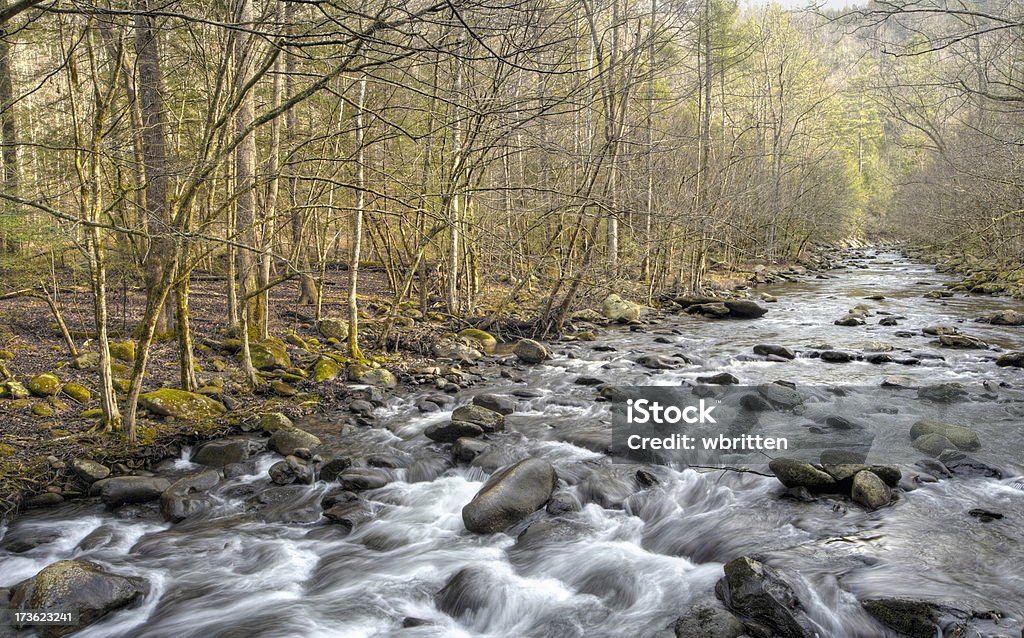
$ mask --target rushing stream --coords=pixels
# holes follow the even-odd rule
[[[833,384],[877,388],[885,375],[906,376],[906,383],[1022,384],[1024,370],[994,366],[995,351],[936,348],[920,328],[945,323],[1006,349],[1024,349],[1024,328],[973,323],[980,316],[1022,304],[1006,298],[959,295],[939,301],[921,297],[950,279],[893,253],[867,253],[821,279],[809,278],[763,289],[779,298],[762,319],[720,322],[681,314],[663,316],[639,331],[617,326],[600,332],[597,341],[553,344],[554,359],[537,366],[490,366],[485,381],[456,396],[458,405],[483,392],[517,396],[516,410],[492,447],[471,463],[447,464],[448,453],[422,436],[424,428],[450,418],[454,404],[430,413],[416,406],[436,389],[391,398],[375,412],[377,428],[342,426],[350,413],[299,425],[342,447],[391,474],[392,483],[362,493],[374,514],[350,530],[322,519],[318,502],[333,485],[271,487],[266,469],[281,457],[267,452],[258,457],[254,473],[224,481],[213,490],[218,506],[209,514],[171,526],[154,506],[129,506],[112,513],[94,499],[27,513],[13,523],[0,542],[34,538],[32,549],[18,553],[0,550],[0,587],[10,587],[58,559],[84,558],[147,580],[150,590],[140,605],[113,613],[77,636],[187,637],[360,636],[656,636],[697,602],[712,598],[725,561],[747,554],[801,576],[807,613],[825,636],[893,636],[860,607],[859,599],[888,596],[935,599],[1006,616],[997,624],[976,623],[992,635],[1019,636],[1024,615],[1024,489],[1021,478],[1021,412],[986,443],[1010,451],[1004,478],[966,477],[923,483],[888,507],[870,512],[840,497],[803,501],[780,498],[784,489],[776,479],[748,473],[654,467],[658,485],[638,492],[623,479],[637,467],[611,463],[599,451],[608,439],[608,404],[595,401],[598,389],[574,381],[588,376],[623,385],[677,385],[698,376],[728,371],[749,386],[781,379],[807,386]],[[460,512],[494,469],[529,456],[550,460],[563,482],[558,492],[572,494],[585,504],[557,529],[517,536],[529,523],[546,516],[543,510],[505,534],[477,535],[465,530]],[[780,344],[802,352],[822,344],[850,352],[876,351],[882,343],[920,359],[920,365],[832,363],[804,356],[778,363],[750,354],[758,343]],[[472,566],[486,574],[465,606],[474,610],[456,619],[438,609],[434,596],[457,571]],[[841,327],[832,322],[860,303],[900,318],[898,327],[879,326],[877,314],[863,327]],[[684,355],[693,362],[670,370],[649,370],[634,362],[639,354]],[[177,474],[194,468],[186,456],[164,470]],[[968,514],[977,508],[1004,516],[985,522]],[[845,415],[871,422],[870,413]]]

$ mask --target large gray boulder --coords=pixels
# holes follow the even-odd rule
[[[243,437],[230,437],[205,443],[191,458],[192,462],[210,467],[221,468],[232,463],[239,463],[248,459],[254,453],[261,451],[263,446],[251,439]]]
[[[638,321],[641,315],[641,305],[623,299],[618,295],[613,293],[608,295],[602,302],[602,314],[611,321],[625,322]]]
[[[170,483],[167,479],[156,477],[123,476],[99,480],[92,484],[90,494],[98,494],[107,506],[113,508],[126,504],[132,504],[149,502],[158,499],[163,492],[170,487]]]
[[[971,613],[946,605],[929,601],[900,598],[880,598],[861,601],[862,607],[880,622],[903,636],[914,638],[932,638],[937,635],[948,636],[956,636],[969,635],[967,631],[969,627],[967,619]]]
[[[143,579],[115,574],[92,562],[80,560],[62,560],[47,566],[34,576],[13,587],[10,607],[19,610],[58,611],[74,610],[78,612],[78,622],[72,625],[46,625],[33,627],[41,638],[54,638],[71,634],[97,621],[111,612],[135,603],[145,594],[146,585]]]
[[[766,314],[768,310],[755,302],[748,300],[727,300],[723,302],[729,311],[728,318],[751,319],[758,318]]]
[[[877,509],[886,505],[890,502],[891,496],[890,489],[878,475],[868,470],[863,470],[854,475],[851,493],[851,499],[871,510]]]
[[[520,339],[513,348],[513,352],[519,359],[525,363],[534,364],[542,362],[551,357],[545,346],[534,340],[530,339]]]
[[[321,444],[321,440],[317,436],[300,429],[296,428],[291,430],[279,430],[273,433],[268,443],[268,447],[272,450],[284,456],[293,455],[296,449],[304,448],[311,449]]]
[[[205,492],[218,484],[220,476],[216,470],[206,469],[179,479],[160,495],[160,510],[165,520],[176,523],[206,511],[212,506],[212,500]]]
[[[555,470],[550,463],[542,459],[528,458],[496,472],[462,510],[463,522],[469,531],[486,534],[501,532],[542,507],[550,498],[556,483]]]
[[[769,467],[778,479],[784,485],[789,488],[798,487],[804,487],[810,490],[826,490],[835,487],[836,483],[835,479],[825,471],[819,469],[808,463],[783,457],[779,457],[769,462]]]
[[[922,419],[913,424],[910,431],[910,436],[912,440],[928,434],[936,434],[944,437],[954,444],[959,450],[974,451],[981,448],[981,443],[977,432],[971,428],[928,419]]]
[[[467,423],[479,426],[485,432],[496,432],[504,430],[505,422],[504,416],[500,413],[485,407],[478,405],[473,404],[462,406],[454,410],[451,419],[453,423]]]
[[[748,557],[740,557],[728,562],[724,567],[725,576],[716,584],[716,593],[725,605],[736,614],[765,625],[778,634],[790,638],[813,638],[821,634],[806,615],[803,604],[791,583],[777,569]]]

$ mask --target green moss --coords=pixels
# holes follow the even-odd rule
[[[0,360],[12,360],[14,357],[14,353],[10,351],[6,350],[2,350],[0,353]]]
[[[113,342],[109,344],[109,350],[110,354],[114,359],[125,362],[134,362],[136,351],[136,344],[132,340],[118,343]]]
[[[11,456],[15,453],[16,449],[14,446],[7,444],[0,444],[0,457],[6,458]]]
[[[163,416],[169,416],[188,421],[199,421],[214,418],[225,411],[224,406],[210,398],[202,395],[177,389],[165,388],[142,394],[139,398],[140,406],[153,413]]]
[[[103,411],[99,408],[93,408],[82,411],[80,415],[82,419],[83,418],[88,419],[99,418],[103,416]]]
[[[32,415],[42,418],[53,416],[55,410],[50,406],[43,403],[38,403],[32,406]]]
[[[73,382],[65,384],[62,388],[62,392],[73,400],[80,404],[88,403],[92,398],[91,393],[86,387],[78,383]]]
[[[142,427],[137,428],[138,442],[140,445],[147,446],[151,445],[156,441],[158,432],[155,427],[142,426]]]

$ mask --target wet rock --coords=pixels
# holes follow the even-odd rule
[[[628,467],[612,467],[600,467],[588,473],[578,484],[577,488],[580,499],[584,504],[595,503],[606,509],[622,509],[626,501],[642,487],[637,481],[634,473],[630,473]]]
[[[958,383],[945,383],[920,387],[917,393],[920,399],[941,403],[950,403],[957,402],[967,397],[967,391]]]
[[[790,410],[802,404],[803,400],[799,392],[793,388],[777,383],[760,384],[757,389],[760,395],[770,403],[774,408],[782,410]]]
[[[607,382],[604,379],[596,377],[588,376],[582,376],[575,379],[574,382],[575,385],[588,386],[598,386],[603,385]]]
[[[554,469],[549,462],[541,459],[529,458],[496,472],[462,510],[463,521],[469,531],[486,534],[501,532],[543,506],[550,498],[554,489],[556,478]]]
[[[889,363],[893,363],[895,360],[893,356],[889,354],[885,353],[875,353],[877,354],[872,354],[865,357],[865,361],[872,364],[877,365]]]
[[[977,508],[969,510],[968,515],[984,523],[990,522],[1003,519],[1004,515],[1000,513]]]
[[[268,469],[268,473],[271,480],[274,484],[283,486],[292,484],[297,479],[294,470],[287,461],[283,460],[275,463]]]
[[[580,511],[582,508],[580,501],[572,492],[566,491],[562,491],[554,494],[551,498],[546,507],[547,513],[555,516]]]
[[[451,419],[453,424],[460,423],[466,423],[478,426],[484,432],[492,433],[504,430],[505,423],[504,416],[500,413],[478,405],[472,404],[470,405],[461,406],[453,411]]]
[[[813,638],[820,633],[806,615],[805,606],[799,599],[793,586],[779,570],[748,557],[740,557],[730,561],[724,566],[725,576],[716,584],[716,595],[729,609],[739,615],[765,625],[778,634],[792,638]]]
[[[143,579],[115,574],[92,562],[81,560],[62,560],[47,566],[33,577],[13,586],[10,605],[13,609],[47,611],[78,610],[78,622],[73,625],[52,625],[36,626],[36,632],[42,638],[55,638],[73,633],[97,621],[112,612],[135,603],[145,594],[146,585]]]
[[[751,319],[758,318],[766,314],[768,310],[755,302],[747,300],[726,300],[724,303],[729,312],[729,318],[746,319]]]
[[[966,621],[969,613],[946,605],[927,601],[901,598],[881,598],[861,601],[862,607],[880,622],[901,635],[913,638],[933,638],[938,635],[945,636],[965,636],[968,628]]]
[[[175,482],[160,495],[160,510],[165,520],[176,523],[206,511],[212,506],[212,502],[205,492],[218,484],[220,477],[216,470],[210,469],[183,477]]]
[[[755,354],[763,356],[774,356],[792,360],[796,355],[794,351],[784,346],[768,344],[759,344],[754,346],[753,351]]]
[[[523,363],[534,364],[540,363],[551,357],[545,346],[534,340],[530,339],[520,339],[513,348],[513,352]]]
[[[853,501],[858,503],[869,509],[874,510],[889,504],[891,497],[890,489],[880,477],[868,470],[863,470],[854,475],[851,493],[851,497]]]
[[[492,570],[477,565],[465,568],[454,574],[434,597],[434,602],[439,610],[457,619],[469,614],[479,613],[492,605],[498,604],[508,596],[503,582]]]
[[[974,451],[981,448],[981,443],[977,432],[971,428],[927,419],[923,419],[913,424],[910,431],[911,439],[916,439],[924,435],[936,434],[945,437],[958,449],[968,451]]]
[[[424,435],[431,440],[441,443],[453,443],[461,438],[474,438],[484,435],[484,430],[480,426],[473,423],[461,421],[451,421],[432,424],[424,430]]]
[[[141,407],[157,415],[173,417],[177,419],[189,421],[212,419],[225,412],[225,407],[220,403],[210,398],[200,394],[172,388],[164,388],[151,392],[140,394],[138,403]]]
[[[947,325],[934,325],[923,328],[922,331],[923,335],[933,336],[952,335],[957,333],[957,329],[955,327]]]
[[[881,326],[885,326],[890,327],[898,325],[898,320],[894,317],[884,317],[877,323]]]
[[[352,465],[350,459],[343,457],[336,457],[328,460],[320,467],[319,477],[321,480],[329,482],[337,480],[340,475]]]
[[[225,479],[231,479],[243,476],[256,474],[257,468],[256,463],[251,461],[226,464],[223,468],[223,474]]]
[[[385,470],[374,468],[349,468],[341,473],[338,478],[343,489],[355,492],[366,490],[377,489],[385,486],[390,480],[390,475]]]
[[[60,381],[58,377],[51,373],[39,373],[30,378],[26,385],[27,389],[35,396],[42,397],[54,396],[58,393],[61,387]]]
[[[242,437],[230,437],[223,439],[211,441],[203,445],[191,458],[192,462],[210,467],[221,468],[228,464],[239,463],[248,459],[253,454],[263,450],[263,445],[254,440]]]
[[[61,494],[52,492],[46,492],[25,498],[21,504],[24,509],[36,509],[54,507],[63,503],[64,499]]]
[[[994,325],[1013,326],[1024,326],[1024,313],[1019,312],[1011,309],[1006,309],[984,318],[980,320]]]
[[[673,369],[678,367],[678,361],[664,356],[653,354],[641,355],[636,359],[636,363],[648,369],[659,370]]]
[[[834,325],[842,326],[847,327],[853,327],[865,325],[865,321],[863,318],[855,316],[847,316],[840,319],[834,321]]]
[[[98,494],[106,505],[111,508],[115,508],[125,504],[143,503],[153,501],[159,498],[163,491],[170,487],[170,482],[164,478],[154,477],[122,476],[99,480],[92,484],[89,494]]]
[[[487,393],[474,396],[473,400],[473,404],[498,413],[502,415],[508,415],[514,413],[516,404],[515,400],[510,397]]]
[[[691,305],[685,308],[685,312],[692,314],[700,314],[707,317],[716,318],[723,318],[728,317],[730,313],[729,309],[723,302],[717,302]]]
[[[827,473],[807,463],[783,457],[779,457],[769,462],[769,467],[782,484],[788,488],[797,487],[805,487],[813,491],[819,491],[834,488],[836,481]]]
[[[695,605],[684,615],[677,620],[673,627],[674,635],[678,638],[738,638],[746,634],[745,625],[735,616],[716,601],[707,601]]]
[[[321,440],[314,435],[297,428],[290,430],[279,430],[273,433],[268,443],[268,447],[272,450],[284,456],[294,454],[295,450],[299,448],[307,448],[311,449],[321,444]]]
[[[479,455],[487,450],[491,444],[475,438],[467,437],[460,437],[455,440],[452,449],[452,456],[457,461],[468,463],[472,461]]]
[[[955,445],[946,437],[935,433],[929,433],[913,438],[912,443],[913,447],[923,453],[933,457],[937,457],[944,451],[948,449],[955,449]]]
[[[940,335],[938,339],[940,345],[946,347],[964,349],[983,349],[988,347],[987,343],[979,338],[973,336],[962,334],[952,334],[948,335]]]
[[[953,475],[968,477],[980,477],[1002,479],[1004,474],[1000,469],[992,466],[982,461],[972,458],[957,450],[948,449],[939,455],[939,460],[947,469]]]
[[[846,352],[833,350],[828,350],[821,352],[820,359],[827,362],[836,363],[843,363],[850,362],[853,358],[851,354]]]
[[[87,459],[76,458],[72,462],[71,467],[76,476],[84,482],[90,484],[106,478],[110,475],[110,469],[103,465],[94,461]]]
[[[618,294],[610,294],[603,300],[601,311],[604,317],[611,321],[622,322],[639,321],[641,314],[641,306],[633,302],[623,300]]]
[[[708,376],[698,376],[695,380],[699,383],[717,385],[734,385],[739,383],[739,379],[730,373],[723,372]]]
[[[1024,368],[1024,351],[1016,351],[1004,354],[998,357],[996,361],[996,365],[1003,367],[1011,367]]]
[[[350,532],[359,525],[373,520],[374,516],[370,507],[367,503],[360,501],[352,501],[337,504],[324,511],[324,516],[330,520],[331,522],[344,528]]]

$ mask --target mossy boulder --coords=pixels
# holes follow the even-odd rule
[[[513,349],[514,354],[524,363],[533,364],[540,363],[549,358],[550,354],[544,345],[532,339],[520,339],[516,344]]]
[[[318,360],[314,366],[313,371],[313,380],[316,382],[322,382],[335,379],[339,376],[341,369],[338,363],[331,358],[323,357]]]
[[[109,351],[111,356],[118,361],[127,362],[134,362],[136,351],[136,344],[131,341],[127,341],[118,343],[111,342],[109,345]]]
[[[46,625],[36,627],[37,634],[43,638],[54,638],[74,633],[116,610],[135,603],[145,594],[146,585],[143,579],[115,574],[107,571],[98,564],[82,560],[62,560],[47,566],[33,577],[18,584],[13,588],[10,604],[11,608],[19,610],[57,611],[74,610],[78,612],[77,624],[68,625]]]
[[[80,404],[88,403],[92,398],[91,392],[83,385],[73,382],[65,384],[62,388],[62,392],[71,399]]]
[[[318,329],[321,335],[328,339],[333,338],[342,341],[347,340],[349,333],[349,323],[343,319],[333,318],[327,318],[321,320],[318,324]]]
[[[497,346],[497,340],[492,335],[485,331],[474,328],[468,328],[459,332],[457,336],[475,347],[486,354],[492,354]]]
[[[265,371],[279,369],[284,369],[292,367],[291,361],[283,342],[273,338],[261,340],[250,343],[250,358],[254,367],[258,370]]]
[[[43,403],[37,403],[32,406],[32,415],[42,418],[53,416],[55,410],[50,406]]]
[[[5,361],[14,359],[14,353],[10,351],[6,350],[2,350],[0,353],[0,361]]]
[[[125,394],[129,393],[130,387],[130,381],[125,378],[118,378],[120,377],[112,379],[112,384],[115,390],[120,393]]]
[[[278,412],[269,412],[262,415],[259,421],[259,429],[271,434],[279,430],[291,430],[295,429],[295,424],[285,414]]]
[[[169,416],[179,419],[193,421],[211,419],[225,412],[225,407],[220,403],[208,397],[199,394],[177,389],[165,388],[140,395],[139,400],[139,405],[153,413],[163,416]]]
[[[397,385],[397,380],[391,372],[383,368],[374,368],[364,364],[359,363],[355,363],[348,366],[347,372],[349,380],[358,383],[380,386],[386,386],[391,387]]]
[[[0,396],[16,400],[27,399],[30,395],[29,390],[22,384],[15,380],[11,379],[0,385]]]
[[[973,451],[981,449],[981,443],[977,432],[970,428],[928,419],[923,419],[914,423],[910,431],[910,436],[913,441],[925,435],[939,435],[947,439],[960,450]]]
[[[44,397],[56,395],[59,392],[61,385],[59,378],[55,374],[49,373],[41,373],[32,377],[27,384],[27,389],[33,394],[40,397]]]
[[[602,301],[602,314],[611,321],[626,322],[639,320],[641,315],[641,305],[622,299],[618,294],[610,294]]]

